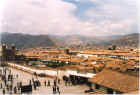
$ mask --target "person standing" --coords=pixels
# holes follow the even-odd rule
[[[35,81],[34,83],[33,81],[34,88],[36,91],[36,86],[37,86]]]
[[[60,79],[58,77],[58,84],[60,84]]]
[[[34,82],[34,78],[32,78],[32,82]]]
[[[12,83],[10,86],[10,91],[12,91],[13,87]]]
[[[5,89],[3,89],[3,94],[5,94]]]
[[[13,75],[11,75],[11,81],[13,81]]]
[[[53,86],[53,94],[56,94],[56,86]]]
[[[19,92],[20,88],[20,84],[21,83],[17,82],[17,89]]]
[[[8,92],[9,90],[9,85],[7,83],[6,88]]]
[[[11,70],[10,69],[9,74],[11,74]]]
[[[54,82],[54,86],[58,85],[57,84],[55,79]]]
[[[1,82],[1,89],[3,87]]]
[[[19,83],[21,89],[22,86],[22,82]]]
[[[7,84],[7,82],[5,78],[4,82],[6,86]]]
[[[52,89],[53,87],[53,94],[55,94],[54,87],[53,85]]]
[[[10,75],[8,75],[8,82],[10,79]]]
[[[72,80],[68,79],[68,85],[71,86],[71,81]]]
[[[48,85],[46,86],[50,86],[50,80],[48,80]]]
[[[41,83],[38,79],[38,86],[41,86]]]
[[[60,94],[59,86],[57,86],[57,92]]]
[[[32,85],[32,81],[30,79],[29,84],[30,85]]]
[[[17,80],[18,78],[18,73],[16,76]]]
[[[45,79],[44,84],[46,87],[46,81]]]
[[[17,89],[15,85],[14,90],[15,95],[17,93]]]

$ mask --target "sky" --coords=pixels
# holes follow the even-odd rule
[[[0,0],[0,32],[20,33],[31,34],[36,34],[63,35],[79,35],[96,36],[100,36],[121,35],[139,32],[138,31],[138,5],[137,0]]]

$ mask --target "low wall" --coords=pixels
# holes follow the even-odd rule
[[[19,65],[14,63],[8,63],[9,66],[23,71],[33,74],[36,72],[36,74],[42,74],[42,73],[46,75],[46,76],[50,76],[55,77],[57,76],[57,71],[49,70],[41,70],[28,67]]]
[[[91,78],[95,76],[97,74],[89,73],[84,74],[80,73],[76,72],[78,71],[66,70],[67,71],[59,70],[58,71],[52,70],[42,70],[29,67],[20,65],[18,64],[12,63],[8,63],[9,66],[23,71],[33,74],[36,72],[36,74],[42,74],[42,73],[46,75],[47,76],[56,77],[57,76],[61,79],[64,75],[69,77],[69,75],[81,76],[82,77]]]

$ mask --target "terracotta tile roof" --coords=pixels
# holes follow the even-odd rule
[[[116,62],[117,61],[111,61],[106,63],[104,64],[106,64],[106,68],[110,68],[110,67],[114,69],[119,68],[121,69],[119,70],[126,71],[128,69],[134,69],[135,65],[136,67],[137,65],[135,62],[131,61],[125,61],[126,64],[123,64],[123,61],[118,62],[120,61]]]
[[[66,57],[68,58],[50,58],[50,60],[54,60],[67,62],[70,61],[68,62],[79,63],[83,62],[87,59],[83,58],[80,58],[74,57],[70,59],[70,57]]]
[[[90,61],[114,61],[121,62],[123,60],[117,59],[116,59],[108,57],[96,57],[92,56],[87,59]]]
[[[139,57],[133,57],[129,59],[133,60],[138,61],[140,60],[140,58]]]
[[[71,66],[66,66],[62,67],[65,69],[76,70],[84,70],[82,71],[89,70],[93,70],[94,67],[92,66],[79,65],[69,65]]]
[[[128,93],[124,93],[126,94],[137,95],[139,95],[139,93],[140,95],[139,90],[135,91],[133,91]]]
[[[95,54],[100,55],[104,54],[107,55],[105,54],[110,55],[125,56],[130,56],[134,57],[139,55],[139,53],[136,53],[132,51],[116,50],[115,51],[105,50],[95,50],[97,51],[93,50],[87,50],[83,51],[80,51],[80,53],[85,54]]]
[[[139,79],[138,77],[126,74],[111,70],[107,69],[104,69],[104,70],[98,73],[97,75],[90,79],[88,80],[90,81],[97,84],[101,85],[105,87],[111,88],[118,91],[126,93],[138,90],[139,88]]]

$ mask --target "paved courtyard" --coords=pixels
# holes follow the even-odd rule
[[[11,72],[14,76],[14,84],[12,85],[16,85],[18,83],[16,82],[21,82],[21,80],[23,85],[29,84],[29,81],[32,80],[33,77],[35,80],[37,79],[41,82],[41,86],[36,89],[38,90],[34,90],[34,88],[32,94],[37,94],[41,95],[39,94],[43,95],[50,94],[48,95],[53,94],[53,89],[52,87],[54,80],[53,78],[45,77],[37,77],[36,79],[36,77],[26,72],[23,72],[23,71],[12,68],[8,68],[12,71]],[[64,82],[62,79],[60,84],[58,84],[60,90],[60,94],[63,95],[61,94],[66,94],[73,95],[71,94],[76,95],[74,94],[78,95],[79,93],[79,95],[83,94],[85,95],[84,91],[88,89],[87,85],[83,85],[69,86],[65,86]],[[49,87],[45,86],[44,81],[46,80],[47,83],[49,79],[51,83],[51,86]],[[0,94],[2,94],[2,89],[0,89]],[[16,78],[16,76],[18,73],[18,78]],[[10,93],[6,91],[6,94],[8,94]],[[59,93],[55,94],[58,95],[58,94]]]

